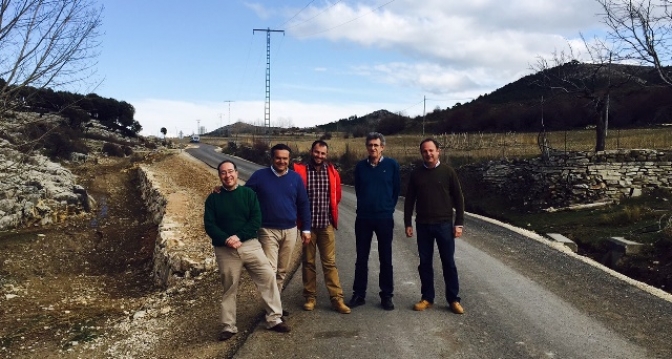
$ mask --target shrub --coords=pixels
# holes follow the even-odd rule
[[[102,148],[102,152],[110,156],[120,157],[124,157],[124,152],[122,148],[118,145],[111,143],[107,142],[105,143],[104,143]]]

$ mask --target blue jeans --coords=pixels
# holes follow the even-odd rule
[[[427,224],[416,223],[418,252],[420,260],[420,264],[418,268],[421,284],[421,290],[422,298],[433,304],[435,296],[433,261],[434,244],[435,240],[438,248],[440,257],[442,264],[443,275],[446,289],[446,298],[449,303],[456,301],[460,302],[458,274],[454,258],[455,246],[454,232],[452,223],[444,222],[445,223]]]
[[[389,298],[393,297],[394,286],[393,279],[392,250],[392,244],[394,223],[393,218],[385,219],[365,219],[357,218],[355,224],[356,248],[357,256],[356,260],[355,277],[353,287],[353,294],[361,297],[365,299],[368,279],[368,262],[373,236],[375,232],[378,243],[378,248],[380,268],[379,278],[380,298]]]

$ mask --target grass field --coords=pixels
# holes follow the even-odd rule
[[[491,160],[537,157],[541,153],[538,144],[539,133],[510,133],[466,133],[433,135],[443,146],[442,160],[451,162],[454,166]],[[611,130],[607,135],[606,150],[642,148],[672,149],[672,126],[650,129]],[[594,149],[595,137],[595,130],[550,132],[546,133],[549,146],[560,151],[590,151]],[[428,136],[403,134],[386,136],[386,146],[384,154],[396,159],[402,164],[419,158],[418,146],[420,141]],[[354,153],[356,158],[364,158],[366,154],[363,138],[346,137],[344,133],[331,133],[331,139],[326,140],[329,144],[331,157],[338,157],[348,150]],[[299,152],[307,152],[312,142],[324,135],[323,133],[275,136],[270,137],[271,144],[284,143]],[[257,135],[241,134],[234,137],[202,137],[200,141],[215,145],[222,146],[233,140],[240,144],[252,145],[254,141],[268,141],[267,137]]]

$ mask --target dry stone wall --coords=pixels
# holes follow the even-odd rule
[[[551,152],[546,160],[541,157],[528,160],[493,162],[470,166],[465,166],[464,170],[474,173],[479,173],[480,179],[486,186],[503,194],[524,199],[524,205],[544,208],[551,207],[563,207],[578,204],[593,203],[597,201],[618,201],[626,197],[636,197],[641,195],[644,190],[659,188],[672,189],[672,150],[632,149],[591,152]]]
[[[153,275],[155,284],[162,287],[169,287],[175,285],[181,278],[197,276],[201,273],[217,269],[210,241],[205,235],[202,224],[202,213],[195,213],[197,208],[202,209],[204,201],[201,197],[192,194],[168,176],[172,175],[179,176],[175,171],[169,171],[165,168],[186,168],[200,174],[203,169],[196,167],[189,167],[185,163],[185,153],[170,156],[159,163],[138,166],[140,185],[143,199],[154,223],[158,225],[158,230],[153,257]],[[194,223],[190,223],[188,217],[195,217]],[[186,206],[187,210],[179,208]],[[201,176],[206,177],[207,173]]]

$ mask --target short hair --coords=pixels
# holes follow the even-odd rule
[[[422,151],[422,145],[428,142],[433,142],[435,145],[437,150],[440,150],[440,146],[439,142],[432,138],[427,138],[423,140],[422,140],[419,146],[419,150]]]
[[[231,160],[226,159],[219,163],[219,165],[217,167],[217,171],[219,172],[222,165],[226,163],[231,163],[236,171],[237,171],[237,167],[235,163]]]
[[[289,152],[291,156],[291,149],[288,145],[280,143],[273,146],[270,151],[271,153],[271,155],[272,159],[275,155],[275,152],[279,150],[285,150]]]
[[[317,140],[313,142],[311,146],[311,150],[314,149],[315,146],[318,145],[322,147],[327,147],[328,150],[328,145],[325,141],[321,140]]]
[[[378,139],[381,141],[381,145],[385,146],[386,142],[385,143],[385,138],[382,133],[376,132],[372,132],[368,133],[365,140],[365,144],[369,144],[367,143],[372,140]]]

